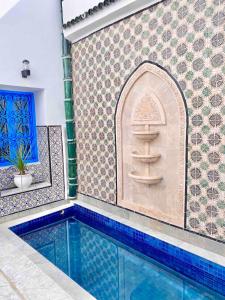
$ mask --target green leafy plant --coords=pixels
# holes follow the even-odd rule
[[[25,175],[26,173],[27,168],[26,161],[30,154],[30,148],[27,147],[23,145],[20,145],[17,150],[16,153],[15,158],[10,158],[8,155],[4,156],[4,158],[13,164],[19,172],[19,175]]]

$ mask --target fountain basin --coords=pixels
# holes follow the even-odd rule
[[[137,174],[133,172],[129,173],[128,176],[134,180],[139,183],[151,185],[153,185],[157,184],[161,182],[163,178],[160,176],[142,176]]]
[[[159,134],[159,131],[134,131],[132,132],[134,136],[135,136],[139,139],[145,141],[151,141],[155,139]]]
[[[144,155],[134,152],[131,154],[132,158],[133,158],[142,162],[147,163],[153,163],[157,161],[161,156],[160,154],[154,154],[146,155],[142,154]]]

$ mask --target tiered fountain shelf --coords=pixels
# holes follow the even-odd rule
[[[150,168],[149,164],[155,163],[160,159],[161,155],[156,153],[156,154],[149,153],[149,143],[150,143],[158,137],[159,133],[159,131],[150,131],[144,130],[146,131],[134,131],[132,132],[135,137],[140,140],[144,142],[148,145],[148,150],[146,154],[142,154],[137,152],[132,152],[131,157],[135,160],[139,161],[143,163],[148,164],[148,175],[141,175],[134,171],[133,171],[127,175],[135,181],[139,183],[150,185],[154,185],[159,183],[163,180],[162,176],[154,176],[150,175]]]

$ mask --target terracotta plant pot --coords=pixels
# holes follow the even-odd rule
[[[32,176],[31,174],[27,174],[23,175],[15,174],[14,177],[14,183],[18,188],[23,189],[29,188],[32,182]]]

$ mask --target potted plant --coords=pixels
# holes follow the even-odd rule
[[[30,153],[30,152],[27,148],[22,145],[21,145],[16,152],[15,158],[13,159],[6,157],[5,158],[13,164],[18,171],[18,174],[14,174],[14,183],[17,187],[21,189],[25,189],[29,187],[31,185],[32,181],[32,175],[27,172],[28,169],[27,168],[26,161]]]

